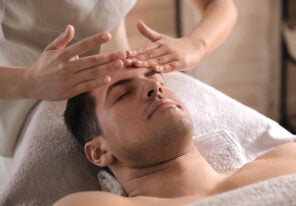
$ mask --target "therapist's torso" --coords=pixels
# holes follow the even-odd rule
[[[123,20],[137,0],[52,0],[48,1],[44,0],[0,0],[0,20],[1,24],[0,33],[0,65],[5,66],[31,66],[36,60],[44,48],[55,38],[66,29],[65,28],[69,23],[75,27],[75,37],[73,42],[100,32],[110,31],[113,37],[112,43],[108,46],[102,48],[102,52],[107,52],[116,49],[127,49],[128,46],[124,32]],[[1,142],[0,149],[0,155],[12,156],[16,141],[26,117],[31,109],[35,106],[38,100],[27,99],[25,100],[0,100],[0,138]]]

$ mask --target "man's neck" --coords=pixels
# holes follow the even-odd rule
[[[117,177],[130,197],[141,196],[150,196],[168,198],[185,197],[183,196],[197,195],[202,197],[211,194],[220,183],[225,179],[225,175],[217,173],[209,164],[193,145],[192,148],[188,152],[181,156],[162,164],[147,168],[136,169],[124,168]]]

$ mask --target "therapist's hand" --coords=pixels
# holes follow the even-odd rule
[[[35,64],[26,70],[25,74],[26,90],[26,96],[30,98],[50,100],[60,100],[72,97],[79,94],[86,92],[110,82],[110,75],[114,69],[123,67],[124,65],[125,54],[122,52],[116,52],[108,54],[101,54],[80,58],[78,56],[111,40],[111,35],[108,33],[102,33],[86,38],[67,47],[65,46],[74,38],[74,26],[68,25],[64,33],[59,36],[47,46]]]
[[[154,70],[158,72],[169,72],[179,70],[185,70],[198,64],[205,55],[205,43],[197,38],[193,39],[189,37],[178,38],[174,38],[164,35],[153,30],[146,25],[140,20],[137,25],[138,30],[147,38],[152,42],[140,48],[138,48],[127,51],[127,61],[137,67],[150,67]]]

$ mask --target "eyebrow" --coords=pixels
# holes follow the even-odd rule
[[[133,81],[135,79],[133,78],[124,78],[126,79],[122,79],[115,82],[108,87],[106,95],[106,97],[107,99],[109,95],[114,88],[120,86],[127,84]],[[157,72],[153,70],[151,70],[149,71],[144,73],[145,78],[146,77],[149,77],[154,75],[158,73]]]

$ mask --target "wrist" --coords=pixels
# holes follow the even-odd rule
[[[207,41],[202,38],[196,37],[198,36],[193,34],[189,34],[184,38],[187,38],[191,45],[194,46],[197,52],[202,58],[206,56],[208,52],[208,45]]]
[[[20,91],[23,98],[33,98],[32,95],[32,82],[33,82],[31,77],[30,70],[32,68],[28,67],[27,68],[23,68],[23,71],[21,77],[20,86],[21,84]]]

